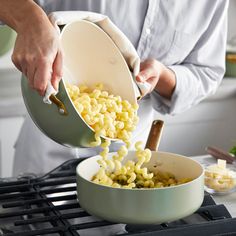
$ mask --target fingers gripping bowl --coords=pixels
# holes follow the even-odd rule
[[[78,197],[81,206],[91,214],[113,222],[117,222],[135,224],[153,224],[171,221],[190,215],[198,209],[202,203],[204,195],[204,172],[202,166],[197,162],[189,158],[175,154],[169,153],[152,151],[152,156],[150,162],[146,164],[150,171],[166,171],[174,174],[177,179],[188,178],[194,179],[187,183],[175,186],[161,188],[145,189],[131,189],[115,188],[97,184],[91,181],[92,177],[96,174],[100,167],[97,162],[101,156],[95,156],[85,160],[79,164],[76,170],[77,175]],[[135,161],[135,151],[130,151],[123,161],[131,160]],[[114,153],[109,153],[110,159]]]

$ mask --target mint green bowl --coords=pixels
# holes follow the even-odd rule
[[[7,26],[0,26],[0,56],[1,56],[8,52],[14,45],[15,40],[16,36],[16,32],[14,30]]]
[[[59,84],[59,92],[56,97],[63,103],[66,109],[68,114],[63,115],[59,112],[58,107],[54,104],[47,104],[43,102],[43,98],[34,90],[29,87],[28,82],[25,76],[22,76],[21,83],[21,87],[22,93],[26,107],[33,121],[44,134],[49,137],[53,140],[60,144],[71,147],[89,147],[89,144],[93,141],[95,141],[94,136],[94,132],[86,123],[80,115],[76,110],[66,90],[64,80],[61,80]]]
[[[75,85],[85,84],[90,87],[94,87],[98,83],[102,83],[107,91],[112,94],[117,95],[133,104],[137,102],[137,97],[135,93],[135,87],[132,75],[126,62],[116,45],[106,33],[94,24],[87,21],[75,21],[63,27],[60,38],[64,54],[64,66],[63,77],[59,85],[59,91],[56,96],[62,103],[67,110],[67,114],[62,114],[58,111],[58,107],[54,104],[51,105],[43,103],[43,98],[35,91],[31,89],[25,76],[22,76],[22,80],[21,84],[24,101],[28,111],[32,119],[42,132],[55,141],[66,146],[77,147],[89,147],[91,142],[95,141],[94,132],[86,123],[82,117],[76,110],[66,90],[65,83],[68,82]]]
[[[192,214],[200,207],[203,201],[204,193],[204,171],[202,166],[197,162],[192,159],[172,153],[158,152],[153,151],[151,159],[147,166],[149,170],[155,171],[159,170],[169,172],[175,175],[176,179],[187,178],[192,178],[193,180],[187,183],[181,185],[170,187],[150,189],[129,189],[115,188],[96,184],[90,181],[99,168],[97,161],[101,156],[94,156],[83,161],[78,165],[76,170],[77,176],[77,193],[79,202],[82,208],[86,210],[90,214],[112,222],[131,224],[157,224],[177,220]],[[131,150],[125,160],[135,160],[135,152]],[[110,153],[109,156],[110,157],[115,153]]]

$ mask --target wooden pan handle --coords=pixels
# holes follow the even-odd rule
[[[151,151],[155,151],[157,150],[159,145],[162,132],[164,124],[164,121],[160,120],[154,120],[151,127],[147,141],[145,147],[146,148],[150,149]]]
[[[207,153],[214,157],[214,158],[218,159],[222,159],[228,161],[226,162],[232,164],[235,160],[236,159],[232,156],[231,155],[231,154],[223,150],[216,147],[210,146],[209,145],[206,149]]]

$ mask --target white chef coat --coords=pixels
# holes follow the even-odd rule
[[[185,0],[178,1],[174,0],[71,0],[37,0],[47,13],[59,10],[85,10],[101,13],[108,16],[127,36],[136,48],[141,59],[154,58],[160,61],[175,72],[177,84],[171,101],[167,101],[163,98],[155,91],[141,100],[139,112],[140,122],[133,136],[133,140],[146,139],[150,126],[153,117],[152,112],[153,108],[160,113],[173,115],[185,111],[205,98],[215,92],[221,81],[224,73],[224,64],[227,29],[227,11],[228,1],[222,0],[201,0],[197,1]],[[14,175],[23,172],[46,172],[66,160],[75,157],[75,150],[61,146],[48,138],[33,124],[29,117],[27,117],[21,131],[15,146],[15,150]],[[98,148],[92,149],[79,149],[77,150],[80,157],[94,155],[98,153]],[[116,150],[118,145],[114,144],[111,150]]]

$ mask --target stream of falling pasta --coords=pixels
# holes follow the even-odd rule
[[[95,132],[95,141],[91,143],[91,147],[100,146],[104,149],[100,152],[101,159],[98,162],[100,166],[98,173],[93,177],[92,181],[98,184],[120,188],[157,188],[181,184],[190,181],[188,178],[177,180],[173,174],[165,172],[150,173],[146,167],[142,167],[143,164],[149,162],[151,157],[151,151],[148,149],[143,149],[141,141],[135,143],[137,161],[136,162],[129,160],[125,163],[121,162],[127,154],[130,146],[130,141],[132,132],[136,127],[138,120],[137,112],[138,108],[138,104],[131,104],[126,100],[122,100],[120,96],[113,95],[104,90],[103,84],[97,84],[94,88],[90,88],[84,85],[78,86],[66,83],[67,91],[74,105],[85,121]],[[101,136],[122,140],[124,143],[112,158],[108,159],[109,147],[111,143],[110,139],[101,139]]]

